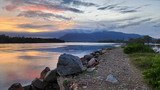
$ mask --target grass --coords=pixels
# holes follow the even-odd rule
[[[125,48],[124,46],[124,51],[126,54],[139,53],[151,52],[149,53],[154,52],[149,46],[142,43],[132,43],[128,44]]]
[[[143,72],[143,76],[145,80],[146,80],[148,84],[152,86],[155,90],[160,90],[160,54],[154,53],[135,53],[128,55],[130,56],[132,61],[134,64],[135,65]]]
[[[140,43],[131,43],[124,47],[124,51],[127,55],[128,53],[134,65],[140,69],[143,73],[143,76],[145,80],[146,80],[148,84],[152,86],[155,90],[160,90],[160,54],[154,52],[151,48],[151,47],[148,46],[144,44]]]

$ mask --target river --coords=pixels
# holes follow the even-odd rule
[[[7,90],[8,87],[13,83],[19,82],[23,85],[25,85],[30,84],[30,83],[34,78],[39,77],[40,72],[47,66],[51,68],[52,69],[56,68],[57,61],[60,54],[65,53],[72,54],[81,57],[86,54],[88,54],[94,51],[104,48],[116,47],[120,45],[121,44],[111,43],[41,43],[37,44],[0,44],[0,89],[3,90]]]

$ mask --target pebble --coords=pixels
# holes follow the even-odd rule
[[[118,81],[116,77],[114,75],[110,74],[107,76],[106,82],[107,81],[114,84],[118,83]]]
[[[84,89],[88,87],[86,86],[81,87],[84,88]]]
[[[88,67],[87,72],[93,72],[95,69],[95,67],[91,68],[89,68]]]

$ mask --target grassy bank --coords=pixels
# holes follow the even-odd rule
[[[130,57],[135,66],[139,68],[143,73],[143,76],[147,83],[153,87],[155,89],[160,90],[160,54],[156,53],[154,53],[151,49],[151,48],[146,45],[138,44],[136,46],[135,42],[134,45],[131,44],[127,46],[124,48],[124,52],[128,52],[126,53],[129,54]],[[133,49],[135,50],[132,50]]]

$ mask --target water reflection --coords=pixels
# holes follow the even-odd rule
[[[56,67],[57,57],[58,59],[59,53],[53,53],[45,52],[47,53],[36,51],[26,51],[24,52],[0,52],[0,57],[1,55],[0,62],[0,87],[8,87],[8,85],[14,82],[20,82],[24,84],[26,84],[28,83],[36,77],[38,77],[41,70],[46,66],[48,66],[52,68],[52,69]]]
[[[55,44],[1,44],[0,47],[0,88],[3,90],[4,90],[8,87],[13,83],[18,82],[22,83],[24,85],[28,84],[35,78],[39,76],[39,74],[43,69],[43,68],[47,66],[51,68],[52,69],[56,68],[56,64],[59,56],[61,53],[67,53],[76,55],[81,57],[83,55],[99,49],[104,48],[115,46],[118,44],[111,44],[113,43],[108,44],[100,43],[102,44],[94,43],[62,43],[57,43]]]

